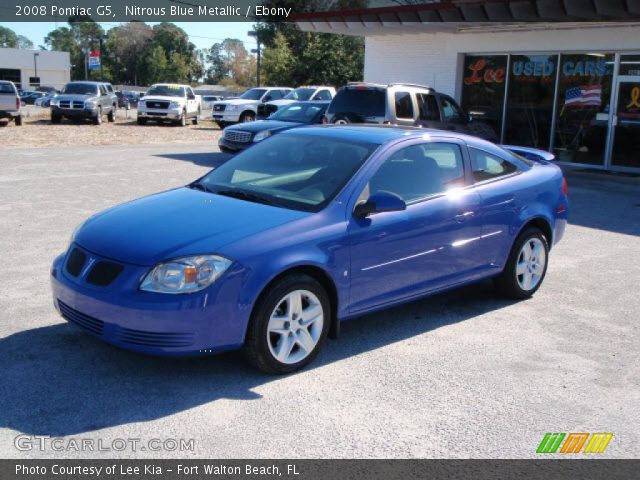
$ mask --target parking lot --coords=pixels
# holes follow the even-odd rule
[[[265,376],[246,365],[238,353],[195,359],[157,359],[115,349],[72,328],[58,316],[52,305],[48,275],[52,259],[66,248],[72,229],[90,214],[121,202],[189,182],[228,158],[216,150],[219,131],[211,125],[181,127],[121,127],[126,118],[99,126],[55,125],[58,145],[52,136],[40,144],[31,137],[30,147],[17,141],[17,136],[39,131],[38,124],[0,129],[0,207],[3,229],[0,247],[3,269],[0,304],[0,456],[7,458],[46,457],[157,457],[260,458],[461,457],[532,458],[545,432],[612,432],[614,436],[604,456],[626,458],[640,456],[640,296],[640,179],[580,173],[569,174],[570,224],[563,241],[552,252],[546,283],[530,301],[510,302],[494,294],[489,281],[344,323],[341,338],[330,342],[310,369],[285,377]],[[16,450],[13,439],[19,434],[101,439],[108,444],[115,439],[194,438],[194,452],[109,451],[99,452]],[[100,133],[118,129],[121,145],[100,145]],[[147,144],[126,140],[139,129]],[[89,129],[85,142],[77,141]]]

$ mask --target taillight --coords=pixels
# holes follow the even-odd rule
[[[568,184],[565,178],[563,178],[562,187],[562,192],[564,196],[568,196]]]
[[[20,110],[21,102],[19,97],[16,97],[16,109]]]

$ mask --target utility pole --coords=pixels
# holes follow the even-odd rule
[[[256,68],[257,66],[256,79],[257,87],[259,87],[261,82],[260,81],[261,56],[261,47],[260,43],[259,34],[257,30],[253,30],[248,32],[248,36],[254,37],[256,38],[257,48],[251,50],[252,53],[256,53],[257,57],[257,61]]]

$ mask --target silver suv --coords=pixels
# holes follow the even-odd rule
[[[448,130],[477,136],[494,142],[498,140],[496,133],[487,129],[485,125],[475,125],[470,118],[450,96],[438,92],[431,87],[413,84],[397,83],[386,85],[370,83],[351,83],[339,90],[327,110],[324,123],[344,124],[355,123],[366,123],[391,124],[405,126],[418,126],[443,130]]]

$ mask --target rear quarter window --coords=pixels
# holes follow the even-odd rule
[[[334,98],[329,108],[328,113],[356,113],[365,116],[377,116],[381,117],[385,116],[385,91],[381,89],[357,89],[345,88],[339,92]]]
[[[515,173],[519,171],[518,167],[505,159],[478,149],[473,148],[469,148],[469,152],[471,157],[472,172],[473,178],[475,182],[480,182],[497,178]]]

